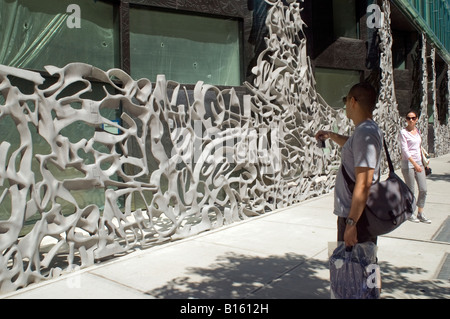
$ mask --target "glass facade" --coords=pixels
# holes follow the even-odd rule
[[[62,67],[71,62],[84,62],[105,70],[119,66],[118,34],[115,22],[115,9],[113,4],[99,1],[85,0],[76,1],[78,6],[71,10],[69,6],[75,2],[71,0],[45,1],[26,0],[16,1],[8,1],[0,0],[0,63],[5,65],[36,70],[43,70],[45,65],[54,65],[58,67]]]
[[[394,69],[405,70],[406,68],[406,61],[408,53],[408,38],[409,36],[407,32],[393,31],[392,34],[393,38],[392,51],[392,61]]]
[[[120,34],[119,3],[110,1],[79,0],[74,6],[74,0],[42,1],[30,0],[12,1],[0,0],[0,63],[8,66],[43,71],[46,65],[62,67],[72,62],[81,62],[90,64],[104,70],[121,67],[121,45]],[[240,22],[235,19],[229,19],[186,13],[178,13],[149,9],[145,7],[131,7],[129,12],[130,72],[133,78],[148,78],[154,82],[157,74],[165,74],[166,78],[185,84],[194,84],[198,81],[203,81],[207,84],[241,86],[241,37]]]
[[[131,74],[134,79],[144,77],[154,81],[158,74],[166,74],[166,79],[188,84],[195,84],[198,80],[210,84],[236,86],[241,85],[240,42],[239,21],[232,19],[223,19],[196,15],[150,10],[139,8],[130,8],[130,20]]]
[[[352,86],[361,80],[359,71],[324,68],[315,67],[315,71],[316,87],[317,91],[332,108],[340,108],[344,107],[342,99],[348,92]]]
[[[333,23],[334,37],[336,38],[340,37],[355,38],[359,38],[359,23],[357,20],[356,9],[356,5],[355,0],[333,0]]]
[[[412,21],[414,21],[431,39],[441,50],[448,64],[450,61],[450,0],[395,0],[394,2],[401,8],[403,12],[410,16]]]

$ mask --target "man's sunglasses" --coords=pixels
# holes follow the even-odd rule
[[[408,117],[407,115],[406,120],[413,120],[413,121],[417,119],[417,117]]]
[[[350,97],[344,96],[342,99],[343,103],[346,104],[347,100],[348,98],[348,100],[352,98]],[[354,101],[357,101],[356,97],[352,97],[356,100]]]

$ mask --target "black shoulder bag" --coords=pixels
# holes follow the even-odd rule
[[[369,192],[369,196],[363,213],[358,221],[365,224],[368,232],[371,236],[379,236],[390,232],[397,228],[412,215],[416,207],[416,200],[414,195],[409,188],[395,172],[385,140],[383,139],[384,148],[389,167],[389,174],[386,180],[377,182],[372,185]],[[356,182],[351,180],[343,165],[341,164],[343,175],[352,194]]]

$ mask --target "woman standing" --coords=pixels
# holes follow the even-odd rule
[[[402,159],[401,164],[402,172],[405,182],[414,194],[415,190],[415,180],[417,183],[419,192],[417,202],[418,212],[417,217],[413,214],[409,220],[415,222],[431,223],[431,221],[426,218],[423,211],[427,193],[426,176],[424,166],[422,163],[421,154],[421,145],[422,139],[416,125],[418,118],[416,111],[410,110],[406,116],[407,126],[400,131],[399,138],[401,146]]]

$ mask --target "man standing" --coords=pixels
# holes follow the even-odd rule
[[[373,113],[376,103],[377,95],[375,89],[369,84],[364,82],[355,85],[351,88],[347,96],[343,99],[346,107],[346,115],[355,124],[355,130],[351,136],[344,136],[328,131],[319,130],[316,135],[316,139],[324,141],[329,138],[342,147],[341,157],[342,161],[336,180],[334,203],[334,212],[338,217],[338,241],[344,241],[349,248],[357,243],[371,241],[377,244],[377,237],[371,237],[366,231],[362,214],[366,203],[371,185],[379,179],[380,169],[380,163],[383,145],[383,134],[373,119]],[[342,167],[344,167],[349,176],[355,183],[353,194],[349,189],[342,173]]]

